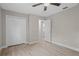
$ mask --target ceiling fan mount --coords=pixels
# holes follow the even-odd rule
[[[60,3],[38,3],[31,6],[34,7],[41,5],[44,5],[44,11],[46,11],[48,6],[51,5],[53,5],[58,7],[62,4]]]

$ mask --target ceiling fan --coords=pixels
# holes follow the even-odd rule
[[[48,10],[47,9],[48,4],[49,5],[53,5],[58,7],[58,6],[62,5],[59,3],[39,3],[37,4],[32,5],[32,7],[35,7],[40,5],[44,5],[44,11]]]

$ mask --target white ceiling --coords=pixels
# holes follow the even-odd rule
[[[45,17],[47,17],[56,13],[63,11],[63,9],[62,8],[66,6],[68,7],[68,9],[73,7],[77,5],[77,3],[62,3],[59,7],[51,5],[49,5],[47,11],[44,11],[44,5],[42,5],[35,7],[33,7],[31,6],[37,3],[0,3],[0,6],[4,9],[18,12],[23,13],[30,14],[37,15]]]

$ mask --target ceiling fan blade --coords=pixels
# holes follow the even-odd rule
[[[48,10],[47,9],[47,6],[44,6],[44,11]]]
[[[31,6],[34,7],[35,7],[44,3],[39,3]]]
[[[62,4],[58,3],[50,3],[51,5],[60,6]]]

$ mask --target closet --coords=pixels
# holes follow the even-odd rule
[[[19,44],[26,43],[26,18],[17,16],[7,15],[6,16],[6,45],[8,46],[15,45]]]

